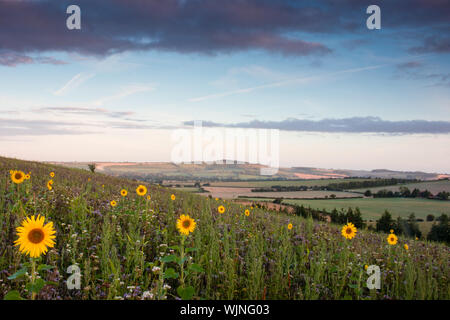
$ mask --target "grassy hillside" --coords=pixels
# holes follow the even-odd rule
[[[26,286],[30,281],[30,268],[28,275],[20,271],[31,259],[20,252],[13,242],[17,239],[16,228],[26,216],[40,214],[53,223],[56,230],[56,245],[36,263],[44,264],[35,283],[45,284],[36,297],[40,299],[172,299],[182,296],[197,299],[449,299],[450,249],[445,245],[402,238],[393,246],[388,244],[385,235],[359,230],[354,240],[345,240],[341,234],[341,227],[259,209],[250,210],[249,217],[244,214],[245,207],[184,192],[146,185],[151,199],[138,196],[135,191],[140,182],[116,178],[58,166],[0,158],[0,298],[15,289],[23,297],[29,299],[37,286]],[[381,270],[381,290],[366,289],[367,276],[364,265],[378,265]],[[176,227],[176,221],[181,214],[189,214],[197,223],[195,230],[186,237],[181,236]],[[69,290],[66,285],[68,277],[67,268],[76,263],[81,271],[81,289]],[[11,183],[10,170],[22,170],[32,177],[20,184]],[[53,189],[47,189],[50,171],[55,173]],[[129,190],[126,198],[119,195],[122,189]],[[224,214],[218,213],[218,206],[225,206]],[[16,279],[7,279],[19,270]],[[111,200],[117,201],[117,206],[111,207]],[[409,250],[404,249],[404,244],[409,244]],[[294,226],[288,230],[289,222]]]

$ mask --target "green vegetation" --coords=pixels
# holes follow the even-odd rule
[[[40,214],[53,223],[56,230],[56,245],[40,258],[39,265],[48,266],[42,274],[37,299],[173,299],[178,298],[191,299],[449,299],[450,249],[443,244],[412,240],[399,236],[399,243],[393,247],[386,242],[386,235],[359,229],[355,239],[347,240],[341,236],[341,225],[322,223],[296,216],[262,209],[251,209],[249,217],[243,213],[246,208],[232,203],[155,186],[147,186],[151,200],[137,196],[135,190],[141,182],[115,178],[97,173],[29,162],[0,158],[0,271],[0,298],[13,291],[10,297],[30,298],[35,289],[26,290],[27,275],[20,272],[29,260],[13,244],[17,238],[16,229],[26,216]],[[381,269],[381,290],[367,290],[364,265],[378,265]],[[176,222],[181,214],[189,214],[197,223],[195,230],[185,238],[177,231]],[[81,289],[67,290],[68,267],[75,264],[81,269]],[[31,173],[31,178],[20,184],[11,183],[10,169]],[[55,174],[51,191],[46,187],[52,170]],[[226,209],[225,213],[219,214],[217,209],[222,204]],[[122,189],[129,190],[126,198],[120,195]],[[111,206],[111,200],[116,200],[117,206]],[[290,222],[294,227],[290,230],[286,227]],[[403,244],[408,244],[409,250],[404,249]],[[171,200],[171,194],[175,194],[175,200]]]
[[[450,202],[424,199],[398,198],[379,198],[375,199],[369,198],[364,198],[362,199],[339,199],[309,200],[284,200],[283,203],[301,205],[317,209],[326,209],[328,212],[335,208],[340,209],[354,208],[358,207],[361,211],[365,219],[370,219],[374,220],[379,218],[386,209],[396,218],[398,216],[406,217],[413,213],[415,214],[417,218],[426,219],[426,216],[431,213],[437,216],[450,213]]]

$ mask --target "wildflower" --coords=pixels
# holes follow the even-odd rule
[[[117,204],[115,200],[112,200],[110,203],[112,207],[115,207]]]
[[[409,250],[409,246],[406,244],[404,244],[404,246],[405,250]]]
[[[250,212],[247,208],[244,213],[245,213],[246,216],[249,216],[250,214]]]
[[[122,198],[123,197],[127,196],[128,193],[127,190],[123,189],[121,191]]]
[[[366,264],[364,267],[365,271],[366,270],[368,269],[368,265]]]
[[[50,177],[53,178],[55,177],[55,173],[54,172],[50,172]]]
[[[54,180],[50,180],[47,182],[47,186],[48,190],[52,190],[52,186],[54,182],[52,181]]]
[[[225,212],[225,207],[221,205],[221,206],[218,207],[218,212],[222,214]]]
[[[290,231],[293,227],[292,223],[289,223],[287,227]]]
[[[26,174],[25,176],[25,180],[29,180],[31,178],[30,174]]]
[[[151,196],[149,195],[147,195],[147,200],[151,200]]]
[[[21,171],[13,171],[11,175],[11,177],[12,181],[16,184],[21,184],[25,179],[25,174]]]
[[[388,244],[389,243],[391,245],[395,245],[397,243],[398,239],[396,235],[392,233],[387,237]]]
[[[194,219],[190,218],[189,215],[181,215],[179,219],[177,221],[177,225],[176,225],[180,233],[184,234],[185,235],[189,235],[190,232],[194,232],[196,225],[196,221],[195,223]]]
[[[357,229],[352,223],[348,223],[348,224],[343,226],[341,233],[346,239],[351,239],[355,237],[356,235]]]
[[[35,258],[39,257],[47,252],[49,246],[50,248],[54,247],[55,242],[54,241],[56,232],[53,227],[52,221],[44,225],[45,218],[39,215],[36,219],[33,215],[30,220],[29,216],[23,221],[21,226],[17,228],[17,234],[19,237],[15,242],[15,246],[19,246],[19,250],[21,253],[28,254],[31,258]]]
[[[171,199],[173,202],[176,198],[174,194],[171,195]]]
[[[392,229],[390,229],[390,233],[394,233],[394,230]]]
[[[147,188],[145,186],[141,185],[139,185],[136,190],[136,193],[140,196],[144,196],[147,192]]]

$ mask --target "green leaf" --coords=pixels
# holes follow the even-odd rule
[[[177,279],[179,275],[173,268],[168,268],[164,273],[164,279]]]
[[[54,268],[54,266],[44,264],[40,264],[38,267],[38,272],[43,271],[45,271],[50,270]]]
[[[173,245],[175,246],[170,246],[169,248],[174,250],[178,250],[181,248],[177,245]]]
[[[349,284],[348,286],[351,288],[355,289],[359,287],[358,286],[357,284]]]
[[[198,264],[192,264],[189,266],[189,270],[193,271],[194,272],[204,272],[204,269]]]
[[[10,280],[13,280],[21,277],[25,275],[27,271],[27,267],[23,267],[23,268],[19,270],[15,273],[6,279]]]
[[[177,257],[174,255],[168,255],[170,256],[165,256],[162,258],[161,259],[162,262],[166,263],[173,262],[177,261]]]
[[[191,300],[195,292],[193,287],[191,286],[186,287],[184,288],[180,286],[180,287],[177,288],[177,292],[182,299],[185,300]]]
[[[186,251],[186,253],[193,252],[199,250],[196,248],[187,248]]]
[[[9,291],[4,297],[3,300],[27,300],[20,296],[20,293],[16,290],[11,290],[13,291]]]
[[[27,284],[26,288],[30,291],[35,293],[39,293],[41,289],[45,286],[45,282],[43,279],[39,278],[40,279],[35,279],[37,280],[33,283],[31,283]]]

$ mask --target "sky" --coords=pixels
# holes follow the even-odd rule
[[[447,0],[407,0],[369,2],[357,0],[309,1],[226,0],[164,0],[36,1],[0,0],[0,155],[30,160],[51,161],[171,161],[173,149],[179,141],[174,140],[174,131],[191,129],[194,121],[203,121],[203,128],[256,130],[261,129],[279,130],[279,166],[307,166],[324,168],[381,169],[450,173],[450,7]],[[368,30],[366,8],[375,3],[381,8],[381,29]],[[67,6],[77,4],[81,11],[81,30],[66,28]]]

